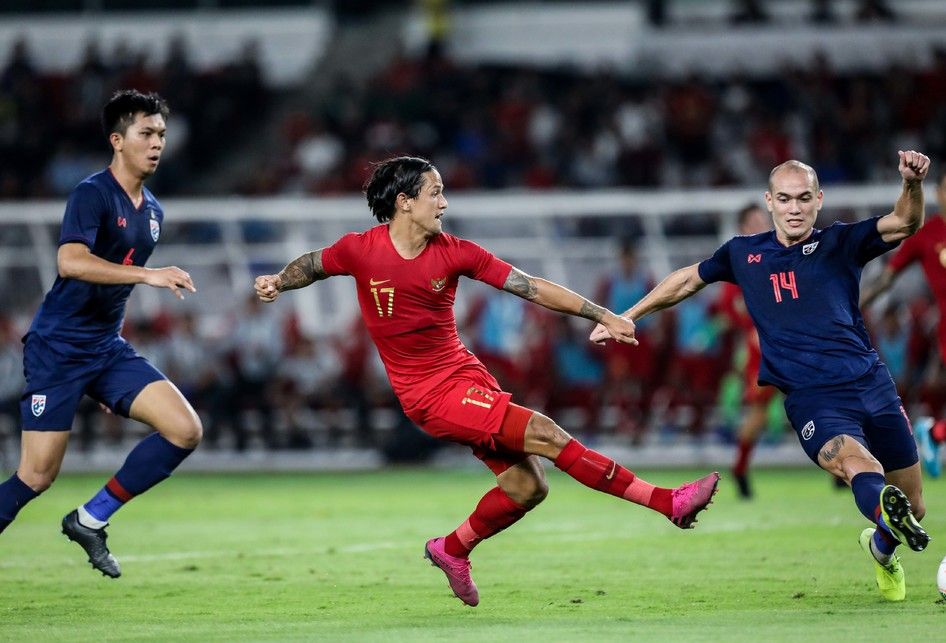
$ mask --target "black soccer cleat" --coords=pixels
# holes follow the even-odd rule
[[[881,492],[880,498],[881,512],[884,521],[899,541],[917,552],[924,550],[931,539],[913,515],[911,509],[911,505],[905,494],[897,487],[893,485],[886,485]]]
[[[107,535],[104,528],[94,529],[86,527],[79,522],[77,510],[73,510],[62,519],[62,532],[70,540],[80,545],[89,557],[88,559],[92,566],[106,576],[113,578],[120,578],[121,572],[119,563],[106,547]]]

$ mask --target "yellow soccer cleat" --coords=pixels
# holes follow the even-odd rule
[[[871,549],[871,540],[875,531],[875,528],[866,528],[860,535],[859,541],[860,545],[874,564],[876,581],[878,587],[883,597],[889,601],[904,601],[906,593],[904,572],[899,559],[896,555],[892,555],[888,564],[884,565],[877,561]]]

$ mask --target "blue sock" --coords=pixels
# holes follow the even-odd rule
[[[878,526],[875,536],[875,542],[882,553],[892,553],[898,542],[882,519],[880,508],[880,492],[887,483],[882,473],[870,472],[863,472],[854,476],[851,481],[851,487],[858,508],[863,515]],[[882,546],[880,540],[884,541]]]
[[[145,438],[134,447],[119,470],[94,497],[83,506],[89,514],[101,521],[106,521],[127,502],[169,477],[172,472],[193,450],[175,446],[158,433],[153,433]]]
[[[25,484],[15,473],[0,486],[0,534],[13,521],[19,510],[40,494]]]

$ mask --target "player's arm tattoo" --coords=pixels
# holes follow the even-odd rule
[[[279,291],[283,291],[301,288],[309,285],[314,282],[328,277],[322,266],[322,249],[305,254],[292,261],[279,273],[280,281]]]
[[[510,292],[530,301],[534,300],[538,292],[538,288],[533,278],[515,268],[512,268],[503,286],[503,290]]]
[[[579,316],[596,322],[600,322],[606,314],[608,312],[606,308],[593,303],[585,299],[580,310]]]
[[[504,284],[503,289],[527,300],[532,301],[552,310],[573,314],[593,321],[600,322],[608,312],[608,310],[591,302],[577,294],[556,284],[535,278],[513,267]],[[575,308],[579,305],[580,300],[580,309],[576,313]],[[543,292],[540,298],[540,284]]]
[[[826,462],[830,462],[835,459],[838,455],[845,442],[845,438],[844,435],[839,435],[831,440],[830,445],[823,447],[820,455]]]

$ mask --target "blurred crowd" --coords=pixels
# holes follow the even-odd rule
[[[23,39],[15,44],[0,75],[0,199],[45,197],[68,194],[84,177],[103,168],[108,160],[108,149],[100,123],[101,108],[116,89],[125,88],[159,92],[171,105],[174,134],[168,137],[167,161],[149,185],[157,194],[192,194],[200,178],[213,168],[248,132],[263,122],[273,96],[262,82],[257,47],[253,41],[246,42],[240,55],[221,67],[198,71],[189,59],[183,38],[170,41],[168,55],[162,64],[155,66],[148,51],[124,40],[111,51],[103,51],[95,40],[90,40],[74,70],[65,74],[40,72],[32,61],[29,47]]]
[[[720,288],[710,287],[675,307],[638,321],[639,347],[610,344],[602,347],[589,344],[590,322],[555,314],[502,291],[483,291],[458,319],[462,339],[518,402],[554,417],[569,431],[588,439],[606,436],[633,444],[681,438],[729,440],[740,418],[742,353],[741,330],[730,326]],[[177,312],[174,306],[149,318],[126,323],[123,335],[177,385],[202,416],[205,429],[204,449],[234,451],[349,447],[382,449],[395,459],[422,457],[431,448],[400,411],[376,352],[358,317],[341,334],[318,337],[305,333],[291,308],[265,305],[250,295],[236,311],[222,318]],[[941,409],[946,401],[946,392],[936,375],[936,309],[922,296],[907,301],[886,303],[867,317],[875,345],[895,378],[908,409]],[[635,241],[625,240],[613,268],[602,274],[595,293],[587,293],[614,311],[624,312],[656,283],[648,267],[639,262]],[[22,390],[21,327],[0,315],[0,414],[4,415],[1,427],[13,433],[18,425],[18,400]],[[82,449],[122,439],[128,423],[103,412],[87,398],[76,422],[74,439]],[[783,414],[778,407],[772,433],[776,435]]]
[[[923,147],[936,157],[946,155],[946,50],[935,51],[933,65],[923,68],[893,64],[880,73],[837,73],[816,51],[806,67],[787,67],[768,79],[733,76],[718,79],[694,76],[678,80],[652,78],[642,69],[634,78],[603,71],[591,74],[574,71],[462,65],[447,58],[435,44],[424,58],[400,57],[363,86],[339,78],[320,104],[289,114],[281,125],[286,153],[280,160],[267,159],[236,187],[247,194],[322,194],[358,191],[371,161],[405,149],[435,159],[449,189],[525,187],[535,189],[553,188],[658,187],[760,185],[772,166],[790,158],[803,158],[817,169],[823,183],[862,182],[890,176],[883,162],[893,150]]]
[[[102,102],[118,86],[158,91],[168,99],[173,116],[167,161],[153,181],[154,192],[167,196],[199,192],[207,176],[228,162],[228,150],[257,156],[254,162],[227,170],[216,184],[225,191],[256,195],[349,193],[360,189],[373,160],[408,151],[435,159],[449,189],[655,187],[759,185],[770,167],[789,158],[803,158],[816,168],[823,183],[864,182],[888,176],[885,161],[892,150],[922,148],[933,157],[946,157],[946,50],[936,50],[928,67],[897,61],[881,72],[838,72],[815,50],[807,66],[790,66],[765,79],[744,76],[661,78],[642,68],[629,73],[461,64],[449,58],[437,40],[420,56],[401,55],[368,80],[334,77],[303,109],[288,109],[306,96],[304,87],[295,88],[296,100],[284,100],[285,109],[271,109],[279,96],[262,82],[257,45],[248,40],[241,55],[218,68],[198,71],[190,61],[183,39],[176,39],[162,63],[128,41],[105,53],[93,40],[70,74],[45,74],[38,72],[23,41],[14,46],[0,75],[0,199],[60,195],[103,164],[105,148],[97,121]],[[243,135],[270,136],[282,137],[275,145],[246,146]],[[757,2],[738,9],[764,22],[766,14]]]

